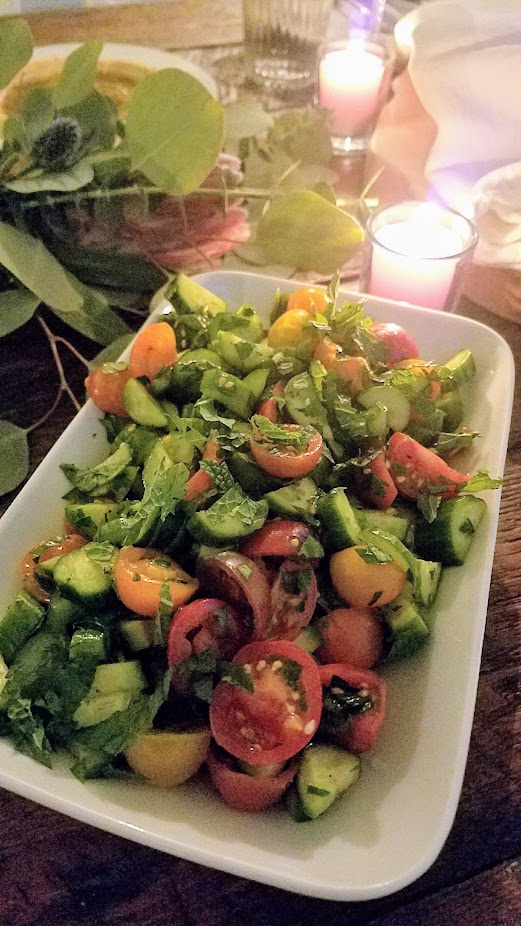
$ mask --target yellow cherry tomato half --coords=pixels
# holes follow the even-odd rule
[[[158,609],[163,585],[167,582],[173,611],[187,602],[197,590],[199,582],[186,573],[170,556],[156,549],[128,546],[122,548],[116,560],[114,572],[117,595],[126,607],[135,612],[146,617],[155,617]]]
[[[304,287],[296,290],[289,295],[287,305],[287,310],[292,310],[297,309],[306,311],[310,316],[316,313],[323,314],[327,304],[326,290],[315,287]]]
[[[164,731],[152,731],[140,734],[135,741],[125,752],[125,758],[132,769],[156,786],[165,788],[180,785],[196,774],[208,754],[211,738],[210,728],[202,728],[198,730],[180,732]]]
[[[275,349],[279,349],[287,347],[310,346],[313,342],[314,338],[313,329],[304,327],[310,323],[310,315],[305,309],[292,309],[283,313],[273,324],[269,330],[268,335],[268,345]]]
[[[336,552],[330,559],[330,571],[332,583],[336,591],[341,598],[353,607],[379,607],[390,602],[403,590],[406,580],[406,573],[394,561],[382,562],[368,562],[359,554],[369,550],[365,545],[359,545]]]

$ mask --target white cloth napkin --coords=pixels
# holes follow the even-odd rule
[[[418,8],[417,23],[412,33],[412,50],[408,67],[412,82],[423,105],[438,126],[438,133],[429,155],[425,171],[427,178],[442,199],[456,209],[474,218],[481,236],[475,258],[479,262],[521,267],[521,0],[431,0]]]

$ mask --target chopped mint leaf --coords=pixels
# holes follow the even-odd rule
[[[499,488],[502,484],[503,480],[500,478],[491,478],[487,470],[478,470],[477,474],[471,476],[465,485],[460,490],[461,493],[472,493]]]
[[[421,493],[417,499],[417,505],[424,518],[428,523],[432,523],[436,518],[441,501],[440,495],[434,495],[427,493]]]

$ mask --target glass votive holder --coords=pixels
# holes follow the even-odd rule
[[[344,155],[366,152],[380,110],[388,95],[392,73],[394,56],[388,45],[357,38],[324,44],[319,50],[318,83],[316,102],[319,106],[329,110],[328,125],[335,154]]]
[[[478,237],[475,227],[466,217],[448,208],[444,208],[429,202],[407,201],[385,207],[373,213],[366,225],[366,240],[364,245],[359,289],[369,294],[433,309],[454,310],[461,295],[465,270],[471,261]]]

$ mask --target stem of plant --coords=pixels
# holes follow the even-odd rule
[[[81,407],[66,379],[57,345],[61,343],[69,349],[75,357],[79,360],[89,369],[89,363],[77,349],[68,341],[64,338],[53,334],[44,320],[39,316],[37,316],[39,322],[45,333],[48,340],[59,377],[59,385],[56,397],[52,405],[41,418],[27,429],[27,433],[29,433],[45,423],[52,415],[58,406],[61,399],[64,393],[68,396],[77,411],[79,411]]]

